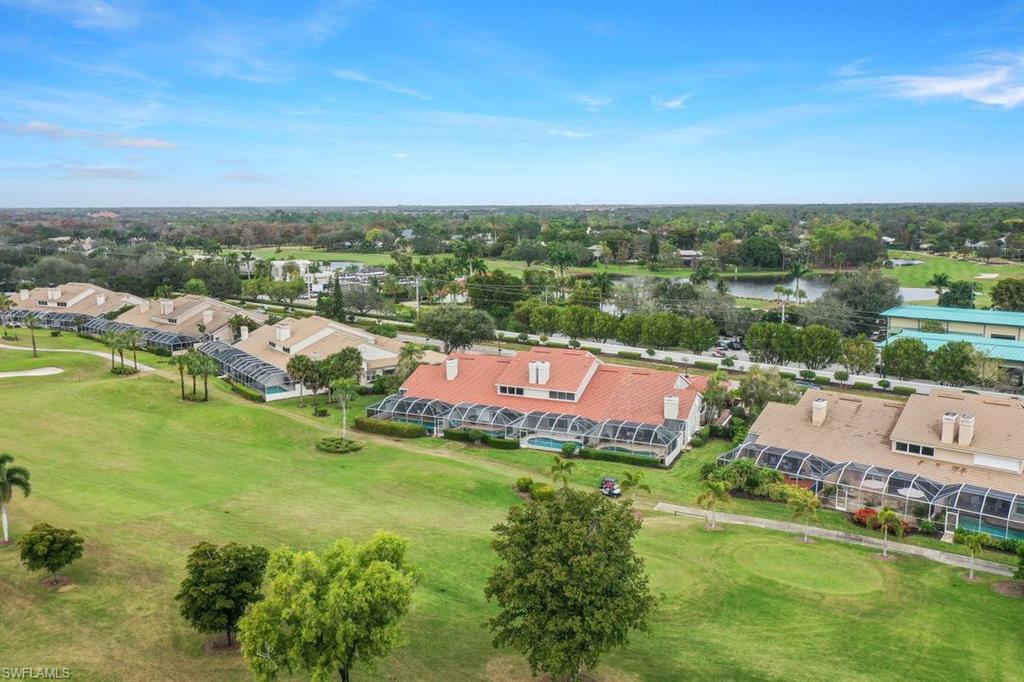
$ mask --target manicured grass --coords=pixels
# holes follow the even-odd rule
[[[518,499],[510,485],[520,474],[542,478],[551,457],[542,453],[474,450],[455,443],[422,439],[410,443],[373,439],[356,455],[327,455],[314,450],[316,438],[336,433],[336,417],[313,420],[308,406],[248,404],[215,381],[209,404],[180,404],[175,379],[158,376],[113,377],[100,357],[56,353],[31,354],[0,350],[0,371],[55,365],[68,369],[62,375],[2,380],[3,446],[33,472],[33,496],[15,498],[11,510],[15,538],[37,521],[77,528],[86,538],[86,556],[65,572],[76,584],[61,594],[46,590],[17,563],[15,547],[0,548],[0,598],[6,617],[0,620],[5,666],[36,666],[52,661],[70,667],[76,679],[131,680],[156,679],[251,680],[239,657],[202,655],[203,636],[192,632],[178,616],[173,600],[189,546],[201,540],[321,549],[339,535],[363,539],[381,527],[408,536],[419,577],[413,610],[404,624],[404,644],[375,672],[357,669],[359,680],[527,680],[530,674],[520,655],[492,648],[484,623],[495,611],[482,597],[483,584],[493,564],[490,529]],[[866,549],[825,542],[806,547],[787,535],[740,527],[709,534],[695,521],[649,513],[636,547],[645,558],[655,592],[665,596],[650,634],[636,634],[631,645],[606,657],[598,679],[815,680],[840,674],[845,679],[1012,680],[1024,656],[1022,605],[989,590],[990,576],[967,585],[954,569],[911,557],[882,564]],[[670,471],[647,474],[655,494],[641,496],[644,504],[663,497],[692,504],[695,467],[726,447],[715,442]],[[589,487],[603,471],[618,474],[625,465],[582,461],[576,481]]]
[[[991,264],[943,256],[938,256],[917,252],[889,251],[889,258],[910,258],[925,261],[920,265],[909,266],[894,268],[891,273],[904,287],[928,287],[927,282],[936,274],[947,273],[953,281],[967,280],[979,283],[987,293],[1001,279],[1024,276],[1024,263],[1001,264],[997,261]],[[997,279],[974,279],[979,275],[988,273],[999,274]],[[979,301],[980,305],[986,301]]]

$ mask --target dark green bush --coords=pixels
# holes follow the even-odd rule
[[[813,381],[817,376],[816,372],[812,370],[806,369],[799,372],[800,377],[804,379],[809,381]]]
[[[710,424],[708,427],[710,436],[718,438],[731,439],[734,434],[734,429],[732,421],[724,425]]]
[[[535,482],[529,477],[520,477],[516,482],[516,489],[520,492],[526,493],[530,492]]]
[[[780,372],[780,377],[791,380],[796,378],[796,374],[789,372]]]
[[[493,448],[505,450],[519,449],[521,447],[519,441],[515,439],[507,439],[489,436],[486,440],[487,445]]]
[[[598,355],[602,352],[600,348],[595,346],[582,346],[582,349],[588,351],[594,355]]]
[[[400,438],[415,438],[427,435],[427,429],[423,425],[385,420],[372,418],[363,416],[355,419],[355,427],[359,430],[372,433]]]
[[[339,454],[357,451],[363,448],[363,444],[347,439],[343,439],[339,437],[331,437],[320,439],[316,444],[316,448],[321,451],[330,453]]]
[[[702,369],[710,370],[714,370],[718,369],[718,364],[711,361],[698,360],[693,363],[694,367]]]
[[[982,545],[987,548],[1012,554],[1017,554],[1024,541],[1009,539],[998,538],[981,532]],[[979,533],[961,528],[957,528],[954,532],[954,542],[957,544],[963,544],[966,537],[973,535],[979,535]]]
[[[531,488],[530,493],[532,498],[539,501],[550,500],[555,497],[556,491],[554,487],[550,485],[541,483],[534,483]]]
[[[326,407],[322,406],[315,406],[313,412],[313,416],[320,418],[328,416],[328,411]]]
[[[883,389],[887,389],[891,386],[891,382],[890,381],[885,379],[882,379],[877,382],[877,386]]]
[[[444,432],[443,437],[448,440],[463,442],[470,442],[469,431],[464,429],[446,429]]]
[[[263,402],[265,398],[263,394],[245,385],[229,381],[232,392],[254,402]]]
[[[641,353],[633,351],[619,351],[615,354],[619,357],[637,360],[641,359]]]
[[[545,347],[566,349],[570,347],[567,343],[554,341],[548,341],[543,344]]]
[[[893,392],[899,395],[907,396],[916,394],[916,389],[912,387],[904,386],[898,386],[893,388]]]
[[[846,382],[849,378],[849,373],[843,370],[838,370],[834,372],[834,377],[836,381],[841,382]]]
[[[828,377],[824,376],[816,376],[813,380],[816,384],[821,385],[827,385],[832,382]]]
[[[111,369],[111,373],[118,375],[131,375],[135,374],[139,371],[131,366],[118,366]]]
[[[581,458],[586,459],[630,464],[638,466],[651,467],[661,467],[662,465],[658,459],[654,458],[615,452],[604,451],[591,448],[582,448],[575,455]]]
[[[858,389],[863,390],[870,390],[874,389],[874,385],[869,382],[855,382],[853,386]]]

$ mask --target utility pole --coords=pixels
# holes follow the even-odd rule
[[[420,276],[417,274],[415,283],[416,285],[416,317],[417,321],[419,320],[420,310]]]

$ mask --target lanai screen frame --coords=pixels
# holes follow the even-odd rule
[[[280,388],[286,391],[294,389],[295,384],[285,371],[276,366],[246,352],[221,341],[212,341],[197,346],[198,351],[214,359],[228,377],[267,395],[270,388]]]
[[[527,435],[547,433],[547,434],[568,436],[577,442],[582,442],[583,438],[598,423],[589,418],[564,412],[535,410],[525,414],[520,418],[506,427],[506,437],[520,437]]]
[[[388,396],[367,408],[367,416],[380,419],[419,424],[430,427],[435,434],[442,429],[445,418],[454,406],[450,403],[438,399],[409,396],[403,393],[396,393]]]
[[[450,429],[467,428],[467,424],[472,425],[468,428],[477,428],[483,430],[492,430],[504,434],[510,424],[520,420],[525,414],[521,412],[508,407],[464,401],[454,405],[444,417],[444,429]],[[471,414],[484,417],[484,419],[468,418]],[[454,425],[454,421],[461,422]]]

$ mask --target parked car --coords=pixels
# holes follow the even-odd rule
[[[621,489],[617,480],[617,479],[610,477],[604,477],[599,485],[600,492],[606,496],[616,498],[621,496]]]
[[[727,339],[720,339],[716,342],[715,347],[721,349],[726,349],[730,348],[730,341]]]
[[[804,379],[797,379],[793,381],[797,386],[805,388],[818,388],[817,384],[812,381]]]
[[[729,341],[728,346],[729,349],[738,351],[739,350],[743,350],[744,346],[741,340],[737,339],[732,339],[734,340]]]
[[[726,350],[720,347],[715,347],[711,352],[713,356],[718,357],[726,357]]]

